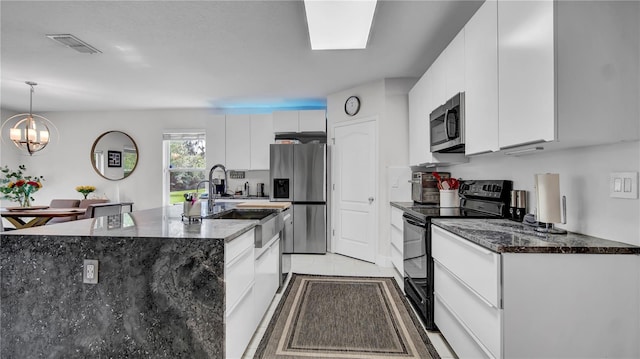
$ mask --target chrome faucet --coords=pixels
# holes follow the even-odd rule
[[[208,179],[209,184],[208,199],[208,213],[212,213],[214,208],[215,202],[215,196],[216,194],[215,189],[215,185],[213,179],[213,173],[215,169],[219,168],[223,170],[225,178],[225,181],[223,187],[223,194],[227,193],[226,192],[226,188],[228,181],[227,172],[225,167],[221,164],[216,164],[210,169]]]

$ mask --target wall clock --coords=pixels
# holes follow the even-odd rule
[[[356,96],[351,96],[346,100],[345,105],[345,111],[349,116],[353,116],[357,114],[360,108],[360,101],[358,97]]]

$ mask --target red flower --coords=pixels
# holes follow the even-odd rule
[[[21,187],[27,182],[23,179],[19,179],[21,180],[16,181],[15,186],[20,187]]]
[[[41,184],[37,182],[33,181],[28,181],[27,184],[35,187],[40,188],[41,186]]]

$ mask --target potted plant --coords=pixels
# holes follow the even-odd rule
[[[42,186],[43,176],[25,176],[23,172],[27,170],[25,165],[19,165],[18,170],[14,171],[10,169],[5,165],[0,171],[2,178],[0,181],[0,193],[2,193],[2,199],[5,199],[19,203],[21,207],[30,207],[33,199],[32,194],[38,191]]]

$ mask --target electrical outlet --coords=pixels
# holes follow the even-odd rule
[[[638,199],[638,172],[614,172],[610,174],[610,197],[617,198]]]
[[[98,284],[98,271],[99,267],[98,260],[85,259],[83,265],[83,283],[92,284]]]

